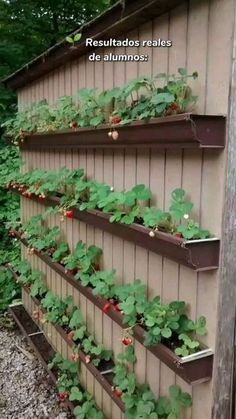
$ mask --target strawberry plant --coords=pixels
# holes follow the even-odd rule
[[[79,241],[76,246],[74,252],[64,258],[63,260],[65,264],[65,270],[73,270],[75,269],[79,271],[76,276],[78,280],[82,274],[90,274],[94,272],[97,265],[98,264],[98,260],[103,250],[95,246],[90,246],[87,248],[85,244],[81,241]]]
[[[128,191],[116,192],[108,185],[91,180],[87,181],[84,176],[84,172],[79,169],[74,171],[63,168],[60,171],[39,173],[38,170],[21,176],[17,184],[12,178],[10,183],[13,188],[17,188],[24,191],[29,194],[33,192],[42,196],[47,196],[44,194],[63,192],[64,194],[61,199],[60,207],[49,210],[53,213],[59,211],[63,222],[65,216],[70,218],[74,218],[73,207],[78,205],[80,210],[98,209],[110,215],[110,222],[118,222],[130,225],[136,222],[152,229],[149,233],[151,237],[155,237],[155,231],[159,230],[187,240],[196,239],[204,239],[210,237],[209,231],[201,229],[198,223],[190,218],[190,214],[193,208],[193,204],[186,198],[186,192],[182,189],[176,189],[172,192],[170,208],[169,212],[154,207],[144,206],[152,197],[151,190],[144,185],[137,185]],[[34,220],[37,222],[31,227],[37,229],[38,220]],[[43,229],[41,224],[43,237],[48,233]],[[45,187],[44,182],[49,186]],[[42,241],[39,246],[43,246]]]
[[[19,286],[16,285],[11,272],[9,269],[3,267],[3,268],[0,269],[0,313],[5,311],[10,303],[20,297],[20,291]]]
[[[75,405],[79,404],[80,406],[87,402],[87,394],[81,386],[79,378],[80,366],[78,362],[75,363],[63,358],[58,352],[54,357],[52,361],[48,365],[49,369],[56,369],[58,378],[57,379],[57,386],[59,393],[59,400],[62,401],[68,400],[73,401]]]
[[[131,284],[127,284],[120,286],[115,287],[115,294],[118,300],[121,301],[120,306],[124,314],[123,320],[124,324],[128,324],[129,326],[133,326],[137,323],[137,319],[144,313],[147,303],[146,294],[146,287],[140,280],[136,280]]]
[[[68,255],[70,251],[68,243],[64,242],[62,243],[60,243],[54,253],[53,252],[52,258],[53,262],[57,262],[61,263]]]
[[[179,330],[192,331],[192,329],[186,321],[186,316],[183,314],[186,309],[186,304],[181,301],[172,302],[169,304],[162,304],[159,297],[156,297],[147,305],[144,314],[144,323],[148,328],[148,330],[145,334],[145,345],[154,345],[162,341],[162,339],[170,339],[172,335],[179,332]]]
[[[91,361],[92,359],[94,365],[97,366],[99,365],[101,360],[109,361],[112,357],[112,351],[106,350],[103,345],[97,345],[94,340],[95,339],[91,336],[87,337],[88,338],[83,339],[82,346],[83,350],[86,354],[91,355]]]
[[[33,297],[40,297],[44,296],[47,292],[48,291],[42,272],[33,270],[30,265],[28,261],[25,260],[20,262],[13,264],[13,268],[16,273],[17,273],[18,277],[18,282],[24,286],[31,288],[30,289],[30,295]]]
[[[72,302],[72,296],[66,297],[63,300],[58,297],[55,295],[50,291],[49,290],[43,299],[42,299],[41,303],[43,308],[46,309],[47,313],[46,317],[48,321],[52,323],[53,324],[58,324],[62,326],[67,326],[69,323],[70,317],[73,309]]]
[[[146,286],[139,279],[130,284],[116,285],[115,280],[115,271],[102,271],[98,270],[98,259],[102,253],[102,250],[95,246],[87,247],[81,240],[77,245],[74,252],[63,258],[60,262],[64,265],[66,270],[70,270],[74,274],[75,279],[80,280],[83,286],[88,286],[92,287],[93,293],[102,297],[108,299],[103,308],[103,312],[107,313],[111,310],[116,310],[123,313],[123,323],[128,325],[132,329],[136,324],[140,324],[145,330],[145,338],[144,345],[149,346],[156,345],[161,342],[168,345],[180,356],[186,356],[200,350],[200,343],[197,338],[198,335],[202,336],[206,334],[206,318],[200,317],[195,323],[186,316],[187,306],[185,302],[181,301],[175,301],[164,304],[161,302],[160,297],[156,297],[149,301],[146,296],[147,292]],[[60,322],[61,325],[70,327],[73,331],[73,336],[72,340],[79,341],[86,339],[85,353],[93,343],[93,339],[89,337],[79,315],[77,320],[78,327],[70,323],[70,318],[74,310],[70,310],[70,316],[66,315],[66,308],[63,301],[48,292],[42,302],[48,313],[47,317],[52,322]],[[44,296],[46,290],[43,286],[42,279],[37,277],[37,273],[32,272],[30,282],[31,286],[33,276],[36,275],[34,279],[35,284],[32,288],[32,292]],[[29,233],[33,220],[33,230],[35,234],[37,220],[41,226],[42,220],[46,218],[45,214],[31,218],[25,227]],[[133,343],[129,336],[122,341],[127,346]],[[93,359],[98,349],[89,353]],[[62,250],[69,250],[65,243]],[[59,255],[61,260],[61,250],[59,245],[58,249],[60,249]],[[47,227],[44,221],[44,227],[47,232]],[[33,240],[37,241],[36,234]],[[22,266],[26,270],[29,268]]]
[[[76,190],[78,193],[78,201],[83,201],[80,205],[80,209],[82,210],[91,209],[95,209],[98,205],[99,202],[104,200],[107,199],[110,194],[111,190],[110,186],[105,184],[94,181],[90,181],[88,182],[84,182],[84,184],[77,184],[76,186]]]
[[[88,334],[82,315],[79,309],[74,307],[73,304],[72,297],[69,296],[63,299],[61,299],[48,290],[41,272],[33,271],[28,262],[20,263],[13,269],[21,269],[27,276],[27,280],[22,281],[22,285],[30,285],[31,289],[31,295],[40,298],[42,307],[46,310],[46,320],[53,324],[57,324],[72,331],[68,333],[71,334],[70,340],[75,342],[75,353],[78,348],[81,348],[85,354],[89,355],[89,362],[92,361],[95,366],[98,366],[102,360],[109,361],[112,357],[112,352],[107,350],[101,345],[97,345],[93,337]]]
[[[89,277],[89,284],[92,285],[93,289],[93,294],[95,295],[99,295],[107,299],[112,298],[114,295],[115,273],[114,269],[113,271],[98,271],[93,274]],[[81,277],[81,282],[85,285],[87,284],[83,282],[83,277]]]
[[[104,419],[104,416],[102,412],[97,409],[95,401],[92,397],[92,396],[87,393],[86,394],[86,399],[83,404],[81,404],[74,409],[74,414],[76,419],[85,419],[89,418],[98,419]]]
[[[11,265],[15,272],[17,272],[18,276],[18,282],[24,285],[29,285],[32,283],[31,278],[31,274],[32,270],[30,265],[28,261],[26,260],[22,260],[20,261],[16,261],[13,263]]]
[[[153,419],[181,419],[181,413],[182,407],[186,407],[191,406],[192,402],[190,395],[187,393],[183,393],[179,386],[171,386],[169,389],[169,397],[160,397],[157,401],[155,398],[148,385],[139,385],[137,381],[134,373],[130,372],[129,365],[137,362],[133,347],[127,347],[123,353],[118,355],[117,360],[118,361],[114,369],[115,376],[113,382],[115,386],[114,388],[114,392],[118,391],[125,405],[125,419],[132,419],[138,417],[146,419],[152,418]]]
[[[32,272],[31,277],[32,284],[30,293],[32,297],[42,297],[46,294],[48,290],[44,280],[41,272]]]
[[[48,229],[44,232],[45,233],[40,235],[40,237],[35,238],[29,238],[28,241],[31,246],[31,247],[35,248],[40,251],[45,251],[47,250],[49,254],[54,253],[54,252],[57,246],[57,240],[60,234],[60,230],[59,227],[53,227],[52,229]]]
[[[198,76],[196,72],[188,75],[186,69],[180,68],[177,75],[160,74],[152,78],[142,77],[129,81],[125,86],[100,92],[96,89],[83,88],[79,90],[75,97],[66,96],[59,98],[55,105],[50,105],[44,100],[24,110],[17,113],[15,117],[1,124],[6,130],[6,135],[14,140],[14,142],[23,142],[25,134],[67,128],[76,129],[79,127],[96,127],[106,122],[113,124],[128,124],[136,120],[148,120],[154,117],[179,113],[182,113],[196,104],[197,97],[192,95],[192,91],[187,81],[191,78],[195,79]],[[66,37],[74,48],[75,38],[82,34],[78,34],[73,37]]]
[[[47,313],[47,320],[54,324],[58,324],[70,330],[71,339],[74,340],[75,344],[73,355],[73,361],[66,360],[57,354],[49,365],[51,369],[57,369],[58,373],[58,380],[59,400],[64,401],[68,399],[78,404],[75,409],[75,413],[76,417],[81,418],[88,414],[98,418],[96,407],[90,396],[85,392],[80,385],[78,373],[80,369],[79,356],[76,356],[78,348],[82,350],[86,355],[86,362],[93,362],[95,366],[98,366],[101,360],[109,361],[113,358],[111,351],[107,351],[102,345],[97,345],[93,337],[89,335],[84,324],[81,312],[78,308],[73,307],[71,296],[61,300],[49,290],[41,302]],[[191,406],[191,399],[189,395],[182,392],[180,388],[175,386],[170,387],[170,397],[156,400],[154,396],[147,385],[140,386],[137,381],[134,373],[130,371],[130,365],[136,364],[137,359],[135,354],[133,345],[128,345],[124,351],[117,356],[117,362],[114,368],[114,392],[118,398],[120,396],[125,404],[125,417],[129,419],[141,416],[148,419],[148,416],[155,418],[171,419],[173,417],[181,419],[181,410],[182,406]],[[203,317],[195,325],[191,324],[192,328],[202,333],[204,332],[205,324]],[[132,291],[133,295],[139,296],[143,290],[138,280]],[[21,267],[22,272],[29,273],[29,265],[22,262]],[[39,277],[36,275],[33,282],[36,288],[38,287]],[[176,309],[176,303],[172,303],[172,310]],[[127,289],[123,295],[127,298]],[[186,339],[183,335],[180,339]]]
[[[112,214],[110,218],[110,222],[121,222],[125,224],[132,224],[141,217],[142,209],[140,202],[148,201],[151,197],[151,192],[149,188],[145,187],[145,185],[136,185],[131,191],[123,192],[111,192],[108,197],[98,202],[98,208],[100,208],[105,212]]]

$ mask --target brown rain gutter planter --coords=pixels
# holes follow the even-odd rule
[[[212,350],[201,344],[201,351],[191,356],[183,358],[178,356],[166,346],[161,343],[157,345],[145,347],[164,363],[186,382],[193,385],[208,381],[212,378],[213,354]],[[33,252],[56,272],[61,275],[65,280],[75,288],[101,310],[108,301],[101,297],[94,295],[91,287],[85,287],[69,273],[65,273],[64,267],[58,263],[54,263],[50,257],[36,250]],[[106,314],[122,328],[126,328],[127,326],[123,324],[123,317],[121,313],[111,308]],[[145,330],[140,326],[135,326],[133,330],[135,340],[136,338],[142,345],[144,342],[144,336]],[[18,237],[25,246],[27,246],[27,241]]]
[[[29,343],[42,363],[44,367],[48,370],[50,376],[53,382],[56,383],[56,378],[52,371],[48,369],[48,362],[50,362],[54,356],[55,352],[50,345],[46,339],[43,332],[39,328],[33,320],[25,309],[21,302],[20,304],[10,306],[9,311],[12,315],[15,321],[24,335],[26,336]]]
[[[86,355],[83,351],[79,350],[78,352],[79,356],[79,360],[82,362],[95,378],[101,385],[113,400],[124,413],[125,409],[124,404],[119,397],[117,397],[112,389],[112,383],[110,383],[108,379],[105,378],[106,374],[103,375],[102,371],[101,371],[91,362],[86,364]],[[61,336],[66,343],[72,348],[74,345],[74,343],[69,341],[66,333],[61,326],[53,324],[52,325],[57,331]],[[38,306],[40,307],[41,305],[40,301],[36,298],[31,296],[32,301]],[[15,280],[18,284],[18,278],[14,271],[10,268]],[[30,297],[30,292],[28,288],[24,286],[21,287],[25,290]],[[46,312],[41,306],[41,311],[45,314]],[[39,256],[41,254],[34,252]],[[44,258],[41,259],[45,262]]]
[[[111,130],[111,125],[102,125],[96,128],[80,128],[76,130],[57,131],[31,134],[25,136],[23,143],[19,144],[22,150],[53,150],[70,149],[74,150],[82,148],[144,148],[148,147],[155,148],[223,148],[225,144],[225,135],[226,119],[224,116],[204,115],[196,115],[189,113],[182,114],[157,118],[151,120],[147,123],[142,121],[136,121],[129,125],[116,125],[112,127],[119,132],[118,140],[114,141],[107,133]]]
[[[119,223],[109,223],[110,216],[98,210],[81,211],[77,208],[73,208],[74,218],[128,241],[135,243],[137,245],[175,261],[192,269],[197,272],[217,269],[219,266],[219,262],[220,240],[217,238],[213,238],[201,240],[193,240],[187,241],[167,233],[159,232],[155,232],[155,237],[150,237],[149,234],[152,230],[141,225],[137,224],[127,225]],[[30,199],[48,206],[57,206],[60,202],[60,198],[56,197],[48,197],[43,199],[33,194]],[[13,192],[19,193],[17,189],[10,187]]]
[[[53,371],[48,368],[48,363],[52,360],[56,353],[45,337],[44,333],[33,320],[24,307],[22,303],[21,304],[13,305],[9,306],[9,311],[18,326],[30,345],[34,351],[37,357],[47,371],[47,372],[55,386],[57,382],[57,378]],[[65,404],[71,411],[73,413],[75,406],[71,401],[67,400]]]

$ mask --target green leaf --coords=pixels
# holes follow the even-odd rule
[[[161,329],[158,327],[154,327],[151,331],[154,336],[159,336],[161,333]]]
[[[138,200],[149,200],[152,196],[151,190],[144,185],[145,184],[141,184],[139,185],[135,185],[137,186],[133,187],[132,191],[135,193]]]
[[[80,389],[76,387],[72,387],[70,391],[70,393],[69,400],[72,401],[81,401],[83,398],[83,393],[79,390]]]
[[[82,407],[83,406],[76,406],[73,412],[76,418],[82,419],[86,419],[85,414],[83,414]]]
[[[158,417],[157,413],[154,412],[149,415],[149,419],[158,419]]]
[[[73,314],[70,320],[69,326],[72,330],[73,329],[77,328],[83,324],[83,317],[81,311],[78,309],[76,309],[73,313]]]
[[[86,326],[83,326],[79,328],[80,329],[75,330],[74,335],[74,339],[73,339],[74,341],[78,340],[82,340],[84,337],[86,330]]]
[[[177,399],[180,395],[181,394],[181,390],[180,390],[179,386],[175,385],[171,385],[173,386],[170,386],[169,391],[170,395],[173,399]]]
[[[167,327],[161,330],[161,334],[163,337],[168,339],[169,338],[172,336],[172,332],[170,328]]]
[[[171,412],[167,417],[167,419],[181,419],[177,413],[173,412]]]
[[[73,38],[69,36],[68,36],[65,38],[67,42],[73,44],[74,42]]]
[[[206,335],[207,332],[206,327],[206,318],[203,316],[202,316],[197,320],[196,325],[196,333],[201,336]]]
[[[183,406],[188,407],[192,406],[192,397],[190,396],[191,395],[185,392],[182,392],[181,395],[181,402]]]
[[[176,189],[171,193],[172,199],[178,202],[182,202],[185,197],[186,193],[183,189],[179,188],[177,189]]]
[[[82,36],[82,34],[81,33],[77,33],[74,37],[74,42],[76,42],[80,41],[80,40]]]
[[[90,122],[91,126],[95,126],[95,127],[103,123],[104,121],[104,119],[102,115],[101,116],[97,116],[90,119]]]
[[[133,395],[131,395],[125,394],[122,398],[122,400],[124,403],[127,410],[131,409],[135,404],[135,401]]]
[[[170,93],[158,93],[152,97],[151,102],[152,103],[156,105],[157,105],[164,103],[168,103],[166,104],[172,103],[175,99],[174,95]]]

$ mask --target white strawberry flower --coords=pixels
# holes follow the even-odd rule
[[[185,220],[189,219],[189,214],[184,214],[184,219],[187,219]]]

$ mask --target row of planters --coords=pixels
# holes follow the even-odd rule
[[[109,123],[112,129],[109,132],[109,136],[116,140],[118,136],[117,130],[112,128],[121,125],[126,125],[138,120],[148,120],[155,117],[179,114],[184,112],[196,103],[197,97],[192,94],[192,90],[188,84],[188,79],[196,79],[198,76],[197,71],[188,76],[186,69],[180,68],[177,74],[170,75],[164,74],[160,74],[154,77],[143,77],[132,80],[124,86],[100,92],[95,89],[82,88],[75,97],[66,96],[61,98],[54,106],[51,106],[45,101],[40,102],[23,111],[19,112],[16,117],[4,123],[3,126],[6,130],[6,134],[16,143],[23,141],[25,134],[31,133],[52,131],[71,128],[76,129],[79,127],[97,127],[105,123]]]
[[[94,337],[89,334],[84,323],[80,310],[73,305],[72,297],[66,297],[63,301],[47,289],[44,277],[41,272],[33,271],[28,262],[23,261],[11,267],[17,280],[32,297],[37,307],[33,314],[34,318],[43,325],[46,321],[52,323],[73,350],[71,361],[63,360],[60,355],[56,355],[50,366],[60,371],[58,379],[59,397],[61,401],[69,400],[74,402],[76,406],[74,412],[75,416],[80,419],[91,417],[98,419],[103,418],[103,414],[97,409],[93,399],[81,387],[79,379],[79,365],[82,361],[99,381],[114,400],[125,413],[125,417],[129,419],[140,416],[144,418],[181,419],[182,407],[191,405],[191,398],[187,393],[183,393],[178,386],[170,386],[170,397],[161,397],[157,401],[147,385],[139,385],[131,368],[136,362],[136,358],[132,340],[122,339],[125,349],[114,361],[111,351],[106,350],[102,345],[96,344]]]
[[[78,374],[80,371],[80,364],[63,358],[60,354],[55,352],[50,343],[47,341],[43,332],[31,317],[25,309],[22,304],[12,304],[9,308],[10,313],[25,336],[41,362],[46,369],[52,381],[58,388],[58,397],[61,405],[71,410],[71,411],[77,419],[85,419],[88,417],[92,417],[96,419],[102,419],[105,417],[97,407],[93,398],[83,387],[80,382]]]
[[[149,188],[142,184],[138,185],[127,191],[115,191],[112,186],[86,178],[83,169],[72,170],[62,168],[56,171],[35,170],[16,177],[15,173],[5,179],[8,188],[17,191],[27,198],[36,199],[47,205],[56,206],[57,210],[61,215],[61,222],[66,218],[75,218],[124,238],[150,250],[168,257],[196,270],[214,269],[218,267],[219,251],[219,240],[207,230],[201,228],[197,222],[190,217],[194,205],[187,197],[186,192],[182,189],[175,189],[171,195],[171,203],[169,211],[164,211],[159,208],[150,205],[152,194]]]
[[[200,344],[198,337],[206,334],[206,319],[201,316],[195,323],[187,317],[187,304],[182,301],[174,301],[168,304],[163,304],[158,296],[148,301],[146,286],[139,280],[121,286],[116,284],[116,276],[115,271],[103,271],[99,269],[99,264],[102,250],[95,246],[88,247],[81,241],[77,244],[74,251],[70,251],[68,243],[62,242],[60,227],[48,228],[46,221],[48,216],[58,210],[49,208],[45,214],[32,217],[27,223],[10,231],[12,236],[20,239],[28,248],[28,254],[36,254],[46,263],[76,288],[91,301],[124,329],[124,342],[131,343],[133,337],[143,344],[185,380],[190,383],[205,381],[211,377],[213,356],[211,351]]]

